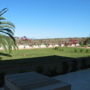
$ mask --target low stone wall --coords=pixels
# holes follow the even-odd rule
[[[85,58],[80,58],[76,59],[72,58],[68,58],[56,56],[52,56],[48,57],[43,57],[39,58],[27,59],[15,60],[17,61],[13,60],[9,61],[3,61],[5,62],[1,61],[0,64],[0,72],[11,73],[17,73],[22,72],[35,71],[49,76],[53,76],[67,73],[72,72],[83,69],[88,68],[90,68],[90,59],[89,57]]]
[[[77,59],[65,57],[55,56],[50,56],[46,57],[33,58],[25,59],[14,60],[4,61],[0,61],[0,79],[1,77],[0,81],[1,87],[3,82],[4,84],[3,79],[4,81],[3,76],[3,75],[10,74],[20,73],[24,72],[28,72],[35,71],[39,73],[43,74],[50,77],[54,76],[68,73],[77,71],[78,70],[89,68],[90,68],[90,57],[78,58]]]

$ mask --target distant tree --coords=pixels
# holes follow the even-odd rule
[[[75,44],[76,45],[78,41],[75,39],[70,39],[69,42],[70,40],[71,44]]]
[[[5,20],[7,19],[1,16],[9,10],[6,8],[4,8],[4,9],[0,11],[0,46],[4,48],[4,49],[10,53],[14,47],[15,49],[16,47],[16,42],[14,36],[14,31],[15,27],[14,24],[8,21]]]
[[[23,46],[24,44],[24,49],[27,45],[32,46],[32,40],[28,38],[25,36],[24,36],[20,39],[19,44],[20,42]]]
[[[82,46],[86,45],[86,38],[81,38],[79,42],[80,46]]]
[[[90,37],[87,37],[86,40],[86,44],[90,44]]]

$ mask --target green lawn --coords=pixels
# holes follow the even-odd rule
[[[83,57],[90,56],[90,49],[80,48],[74,48],[64,47],[62,48],[61,46],[60,48],[56,48],[55,50],[55,48],[51,48],[37,49],[32,49],[24,50],[26,49],[22,50],[14,50],[12,54],[12,57],[1,56],[1,60],[8,60],[13,59],[28,58],[37,57],[50,56],[55,55],[59,56],[74,57],[74,58]]]

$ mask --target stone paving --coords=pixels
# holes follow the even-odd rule
[[[69,84],[71,84],[71,90],[90,90],[90,69],[85,69],[87,70],[83,70],[75,72],[69,73],[64,75],[60,75],[52,78],[63,81]]]

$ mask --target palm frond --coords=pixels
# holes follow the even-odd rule
[[[14,49],[17,49],[17,46],[15,42],[9,37],[4,35],[0,35],[0,46],[2,46],[5,50],[7,52],[12,53],[10,52]]]
[[[8,29],[0,29],[0,32],[3,33],[7,34],[8,33],[12,35],[14,35],[14,32],[11,30],[7,28]]]
[[[5,13],[6,13],[8,9],[6,8],[2,9],[0,12],[0,16],[1,16]]]
[[[15,28],[9,25],[6,25],[2,24],[1,26],[0,24],[0,29],[5,29],[9,28],[10,30],[15,31],[14,29]]]
[[[8,50],[8,46],[4,36],[2,35],[0,35],[0,45],[4,48],[7,53]]]
[[[12,36],[13,35],[7,32],[2,31],[2,33],[6,34],[7,35],[15,42],[15,38]]]
[[[14,28],[15,28],[15,25],[12,23],[8,21],[1,21],[0,24],[3,25],[4,24],[5,25],[9,25]]]
[[[6,20],[6,18],[2,17],[0,17],[0,20]]]
[[[14,49],[16,49],[17,48],[16,41],[14,37],[14,33],[15,25],[12,23],[8,21],[5,20],[7,19],[1,16],[6,12],[7,12],[7,8],[5,8],[1,11],[0,12],[0,48],[1,46],[7,51],[9,51],[9,53]]]

